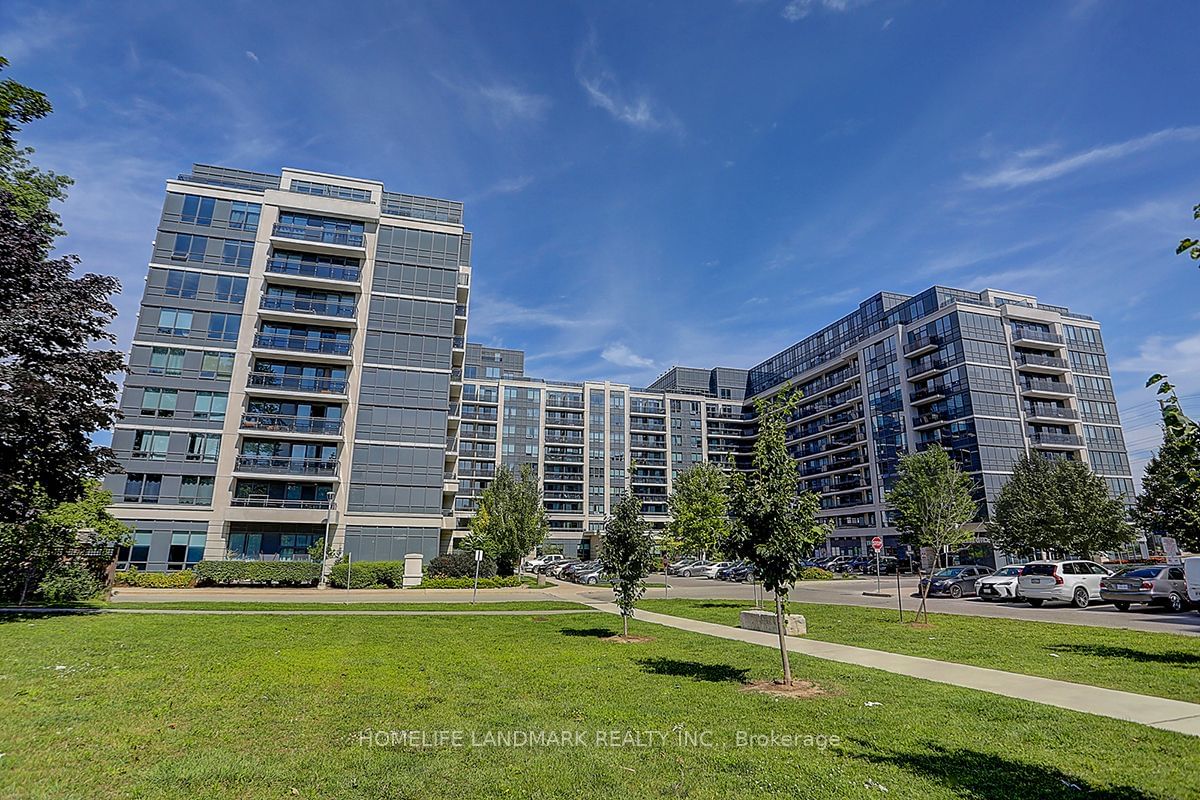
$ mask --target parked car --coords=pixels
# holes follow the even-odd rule
[[[827,571],[836,572],[844,572],[846,567],[855,557],[848,555],[840,555],[827,560],[819,566]]]
[[[596,562],[594,565],[586,569],[580,570],[575,573],[575,580],[581,584],[590,585],[597,585],[603,581],[607,581],[608,577],[601,562]]]
[[[722,561],[709,564],[696,570],[695,565],[689,569],[689,573],[696,577],[702,577],[712,579],[716,577],[717,572],[721,569],[732,565],[734,562]]]
[[[974,565],[960,565],[945,568],[920,581],[920,589],[924,593],[926,584],[930,585],[927,593],[931,595],[938,594],[947,594],[953,598],[957,598],[975,593],[975,584],[977,580],[992,573],[991,568]]]
[[[714,563],[706,560],[698,560],[680,570],[678,574],[683,577],[702,577],[705,570]]]
[[[550,576],[557,577],[561,577],[562,572],[569,566],[579,563],[579,559],[573,558],[569,558],[562,561],[557,562],[546,568],[545,573]]]
[[[754,580],[756,576],[754,565],[749,563],[744,563],[729,571],[728,581],[744,582]]]
[[[530,572],[539,573],[545,572],[547,568],[553,565],[567,560],[567,556],[560,554],[550,554],[527,560],[524,565],[525,570]]]
[[[598,561],[580,561],[566,566],[560,574],[560,577],[567,580],[576,581],[578,573],[583,570],[589,569],[599,563]]]
[[[1069,602],[1078,608],[1086,608],[1091,601],[1100,599],[1100,580],[1111,574],[1110,570],[1092,561],[1080,560],[1063,560],[1059,561],[1039,561],[1026,564],[1018,580],[1019,592],[1032,607],[1041,607],[1046,600]]]
[[[1018,580],[1024,565],[1008,565],[988,575],[977,580],[975,586],[977,596],[982,600],[988,601],[993,599],[1002,600],[1019,600],[1023,599],[1019,591]]]
[[[1183,566],[1154,565],[1128,566],[1110,575],[1102,577],[1100,581],[1100,596],[1102,600],[1112,602],[1117,610],[1126,611],[1134,604],[1164,605],[1174,612],[1183,611],[1188,604],[1187,585]]]
[[[735,562],[729,562],[723,567],[715,571],[713,578],[719,580],[731,580],[731,572],[743,566],[746,562],[740,561]]]
[[[694,557],[685,557],[667,565],[666,570],[666,575],[679,575],[681,570],[701,560]]]

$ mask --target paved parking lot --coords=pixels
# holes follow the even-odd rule
[[[930,597],[929,611],[1027,620],[1122,628],[1155,632],[1185,633],[1200,636],[1200,614],[1193,610],[1173,614],[1160,608],[1135,607],[1127,612],[1120,612],[1108,604],[1095,604],[1086,609],[1076,609],[1065,604],[1052,604],[1036,609],[1022,603],[986,602],[973,597],[956,600],[946,597]],[[891,596],[885,598],[865,596],[863,592],[876,590],[876,578],[805,582],[798,586],[790,598],[797,602],[843,604],[896,609],[896,576],[883,576],[880,589]],[[646,590],[646,598],[733,599],[753,600],[754,586],[699,578],[672,577],[667,579],[660,573],[648,579],[652,582],[668,582],[669,588],[653,587]],[[901,577],[901,598],[906,612],[918,608],[917,577]],[[611,599],[609,590],[586,589],[582,593],[590,599]]]

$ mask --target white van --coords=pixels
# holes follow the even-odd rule
[[[1192,556],[1184,559],[1185,578],[1188,596],[1190,601],[1194,604],[1200,606],[1200,556]]]

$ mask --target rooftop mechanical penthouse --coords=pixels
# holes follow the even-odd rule
[[[308,546],[322,537],[357,560],[401,559],[408,552],[436,556],[465,533],[479,497],[499,466],[531,466],[541,480],[554,543],[571,555],[594,555],[608,510],[623,492],[635,493],[653,527],[668,523],[667,499],[680,472],[703,460],[745,468],[756,433],[754,402],[791,386],[804,393],[790,425],[789,446],[798,463],[798,485],[820,493],[831,532],[826,551],[862,552],[873,535],[883,535],[887,552],[899,545],[884,502],[902,452],[942,445],[977,483],[983,519],[1019,455],[1030,451],[1087,462],[1121,496],[1132,497],[1133,486],[1098,322],[1023,294],[933,287],[915,296],[877,293],[852,313],[750,369],[673,367],[647,388],[604,381],[563,382],[525,376],[522,351],[466,344],[471,242],[459,203],[390,192],[377,182],[284,169],[277,175],[195,165],[191,173],[169,181],[134,340],[114,447],[127,473],[109,477],[116,513],[138,531],[121,564],[152,570],[179,569],[205,558],[306,559]]]

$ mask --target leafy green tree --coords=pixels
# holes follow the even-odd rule
[[[0,82],[0,189],[11,193],[10,203],[19,216],[30,219],[38,211],[47,211],[51,200],[64,200],[67,187],[73,183],[69,178],[40,170],[32,165],[30,158],[34,150],[19,146],[16,137],[21,125],[46,117],[52,112],[52,106],[44,94],[10,79],[5,79]],[[42,220],[52,231],[57,231],[57,216],[53,215]],[[0,56],[0,73],[8,66],[7,60]]]
[[[816,520],[820,505],[818,496],[809,491],[799,492],[798,466],[786,448],[786,421],[798,403],[800,394],[786,389],[774,397],[757,401],[758,429],[750,472],[733,473],[729,484],[732,525],[722,549],[732,557],[751,561],[763,586],[775,594],[777,631],[785,685],[792,685],[791,669],[786,647],[784,619],[786,598],[801,576],[801,562],[826,535],[827,528]]]
[[[1183,238],[1177,247],[1176,254],[1179,255],[1187,251],[1193,260],[1200,260],[1200,241],[1192,238]],[[1193,208],[1193,218],[1200,221],[1200,203]],[[1152,378],[1150,383],[1158,383],[1159,381]]]
[[[77,501],[53,505],[44,493],[37,493],[33,503],[35,511],[27,521],[0,523],[0,596],[23,602],[31,589],[38,586],[45,577],[59,569],[75,549],[104,550],[129,543],[130,529],[106,510],[112,501],[111,493],[102,490],[96,481],[86,484],[84,495]]]
[[[642,501],[634,494],[626,493],[614,504],[611,517],[606,521],[601,559],[605,570],[611,577],[615,601],[621,611],[623,623],[623,636],[628,637],[628,619],[634,615],[635,605],[645,591],[645,578],[654,567],[653,542],[649,527],[641,513]]]
[[[481,549],[496,561],[500,575],[512,575],[523,557],[542,543],[550,530],[537,477],[529,465],[522,465],[519,476],[512,470],[503,466],[497,471],[494,479],[481,495],[477,511],[470,524],[471,536],[467,545],[474,549]]]
[[[904,541],[920,548],[931,548],[934,553],[934,570],[940,553],[947,548],[958,548],[974,539],[974,534],[963,527],[977,515],[978,507],[973,495],[974,484],[969,476],[963,473],[944,448],[935,446],[920,452],[905,454],[899,459],[897,480],[885,499],[893,511],[896,525]],[[930,581],[925,581],[919,615],[928,621],[927,600]]]
[[[1200,427],[1184,413],[1173,386],[1163,375],[1154,375],[1146,386],[1158,385],[1158,392],[1161,396],[1164,439],[1162,446],[1146,467],[1140,495],[1134,510],[1135,520],[1144,530],[1174,536],[1184,550],[1200,551]]]
[[[1023,456],[1015,465],[1013,475],[998,496],[988,534],[994,545],[1009,552],[1030,553],[1042,551],[1086,556],[1124,546],[1133,538],[1133,530],[1127,521],[1124,503],[1111,497],[1107,484],[1080,460],[1050,459],[1036,454]]]
[[[668,503],[672,519],[668,526],[668,535],[679,543],[683,550],[706,557],[716,552],[724,540],[728,538],[730,529],[729,514],[728,478],[718,466],[709,462],[700,462],[683,472],[674,481]]]

